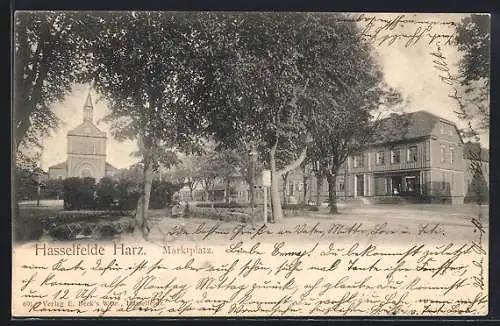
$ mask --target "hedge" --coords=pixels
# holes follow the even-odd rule
[[[251,206],[249,204],[245,204],[233,202],[229,202],[231,203],[198,203],[197,202],[196,207],[200,207],[211,208],[213,204],[214,209],[215,208],[247,208]]]
[[[303,204],[285,204],[287,205],[282,205],[282,209],[289,210],[302,210],[315,211],[319,211],[319,207],[318,206],[314,206]]]
[[[85,220],[70,222],[63,222],[49,221],[46,230],[49,235],[54,238],[60,240],[70,240],[74,239],[78,236],[89,237],[97,240],[111,237],[125,233],[133,233],[135,226],[135,220],[129,216],[115,219],[100,218],[93,220]]]
[[[68,178],[63,181],[64,205],[65,210],[132,210],[136,208],[140,194],[138,185],[128,180],[124,180],[116,181],[106,177],[101,179],[96,185],[94,178],[76,178]],[[173,194],[181,188],[181,185],[175,185],[169,182],[154,180],[152,186],[150,197],[149,207],[153,209],[161,209],[171,206]]]

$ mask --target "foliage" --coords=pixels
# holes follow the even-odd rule
[[[319,211],[319,207],[317,206],[313,206],[302,204],[285,204],[287,205],[283,205],[283,209],[288,210],[294,210],[292,211],[299,210],[318,211]]]
[[[112,206],[113,201],[116,197],[116,192],[115,187],[116,185],[110,177],[104,177],[97,183],[96,188],[96,197],[97,195],[96,202],[97,200],[96,206],[100,209],[108,209]]]
[[[460,82],[463,87],[463,96],[458,98],[459,104],[458,116],[469,123],[469,128],[465,135],[468,137],[473,137],[485,132],[489,132],[490,120],[489,98],[490,86],[490,79],[491,19],[489,15],[481,14],[473,14],[463,19],[456,29],[456,41],[458,49],[463,56],[458,64]]]
[[[140,195],[138,191],[138,185],[131,180],[123,179],[115,180],[106,177],[101,179],[96,185],[91,178],[68,178],[63,181],[64,191],[64,207],[68,210],[100,210],[105,211],[114,210],[123,211],[135,209]],[[171,203],[173,194],[180,189],[180,185],[175,185],[169,182],[155,180],[152,185],[151,200],[152,208],[156,209],[168,207]]]
[[[20,200],[27,200],[36,198],[38,182],[38,173],[42,172],[38,169],[38,159],[35,155],[35,157],[27,155],[21,151],[16,151],[15,169],[14,190],[15,201],[16,203]]]
[[[463,52],[463,57],[458,65],[463,78],[463,83],[469,83],[472,81],[479,80],[484,78],[489,79],[490,73],[490,53],[491,43],[490,39],[491,29],[491,16],[484,14],[472,14],[466,17],[457,25],[456,32],[456,40],[459,51]]]
[[[105,20],[105,25],[97,37],[98,41],[93,51],[96,76],[95,89],[109,100],[111,111],[105,120],[111,123],[112,134],[119,140],[128,139],[137,140],[144,170],[142,185],[137,210],[138,229],[147,235],[146,221],[154,170],[161,163],[166,169],[177,162],[175,152],[192,152],[199,149],[198,139],[204,123],[203,115],[192,98],[188,98],[183,90],[191,87],[195,77],[191,61],[186,59],[192,57],[192,53],[195,48],[193,26],[188,18],[189,14],[166,14],[159,12],[129,12],[127,13],[94,15],[98,24]]]
[[[44,187],[42,188],[43,194],[43,198],[52,199],[58,198],[62,198],[63,196],[63,180],[57,179],[49,179],[44,183]]]
[[[20,241],[39,240],[43,232],[43,228],[42,221],[43,216],[39,215],[41,210],[31,209],[31,210],[22,208],[13,220],[13,237],[15,241]]]
[[[172,203],[172,198],[174,194],[181,189],[182,185],[175,185],[170,182],[166,181],[153,180],[150,201],[150,207],[153,209],[159,209],[169,207]]]
[[[82,178],[72,177],[66,179],[63,181],[64,203],[64,210],[71,210],[95,209],[97,205],[94,197],[96,186],[94,178]]]
[[[457,28],[456,42],[459,50],[463,56],[458,64],[460,82],[463,87],[463,97],[455,96],[459,108],[455,112],[461,120],[466,121],[467,127],[461,132],[465,138],[471,138],[476,141],[480,141],[480,135],[489,133],[490,123],[490,102],[489,98],[490,86],[490,73],[491,25],[491,15],[479,14],[473,14],[464,18]],[[472,182],[469,187],[464,201],[472,201],[479,204],[489,201],[488,183],[484,176],[482,168],[482,147],[471,158],[470,169],[473,175]]]
[[[196,207],[204,207],[209,208],[207,207],[220,208],[245,208],[250,206],[247,204],[238,203],[234,202],[230,202],[228,203],[198,203],[197,202]]]
[[[110,219],[102,215],[102,217],[82,219],[81,218],[77,221],[69,222],[67,221],[63,223],[56,221],[56,218],[46,222],[51,225],[50,226],[47,233],[55,239],[62,240],[72,240],[79,236],[83,236],[90,237],[96,240],[113,237],[125,233],[129,233],[133,232],[135,225],[135,221],[129,217],[124,217],[117,219],[116,218]]]
[[[39,140],[41,136],[47,135],[50,130],[58,127],[60,121],[51,109],[52,104],[62,100],[69,93],[74,82],[80,81],[83,73],[88,68],[87,64],[90,55],[88,50],[91,43],[88,36],[86,27],[87,23],[86,16],[78,13],[68,12],[25,12],[16,12],[14,19],[14,45],[15,49],[14,58],[14,104],[15,148],[19,148],[20,144],[40,145]]]
[[[334,55],[315,62],[316,73],[320,68],[324,71],[310,76],[312,84],[307,91],[308,96],[303,98],[303,104],[308,108],[307,121],[307,127],[313,139],[313,145],[308,148],[307,161],[312,165],[312,169],[318,179],[326,178],[329,184],[330,213],[337,213],[335,185],[338,170],[346,161],[348,156],[355,153],[372,140],[376,125],[373,120],[373,112],[401,102],[401,98],[397,92],[384,85],[381,69],[376,63],[369,44],[363,41],[355,26],[341,25],[331,31],[337,35],[336,52],[350,55]],[[316,32],[321,36],[328,32],[321,26]],[[321,51],[327,51],[328,43],[319,43]]]

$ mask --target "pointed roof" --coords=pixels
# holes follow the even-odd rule
[[[91,97],[91,93],[89,92],[84,105],[84,108],[89,107],[89,108],[93,108],[93,105]]]
[[[106,138],[106,133],[101,131],[98,127],[94,125],[93,120],[93,105],[90,90],[85,101],[83,108],[83,123],[71,130],[66,134],[69,136],[84,136],[91,137]]]

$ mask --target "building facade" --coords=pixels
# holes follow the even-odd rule
[[[478,143],[464,143],[457,128],[454,123],[425,111],[420,111],[401,115],[394,115],[381,121],[375,136],[375,141],[360,152],[351,156],[339,171],[336,182],[337,197],[341,199],[360,198],[380,200],[395,198],[404,198],[418,202],[463,203],[475,174],[477,176],[477,169],[473,170],[472,160],[481,161],[482,171],[487,184],[489,177],[489,161],[488,150],[482,149]],[[300,202],[315,201],[318,196],[323,203],[328,200],[328,185],[325,179],[318,188],[318,180],[313,176],[304,177],[303,173],[296,171],[288,181],[285,194]],[[300,192],[306,188],[310,190]]]
[[[456,125],[452,122],[425,111],[419,111],[400,115],[393,115],[379,122],[373,142],[354,155],[350,156],[338,172],[335,188],[338,199],[357,199],[381,202],[404,198],[413,202],[454,203],[459,204],[463,202],[474,176],[471,170],[471,150],[479,148],[479,144],[464,144]],[[280,180],[279,190],[284,201],[288,203],[324,203],[328,201],[329,186],[325,179],[319,181],[314,175],[310,166],[290,172],[286,180]],[[249,202],[248,186],[238,184],[237,196],[232,199],[241,202]],[[481,160],[486,180],[489,180],[489,160],[483,148],[481,152]]]
[[[49,178],[54,179],[64,179],[70,177],[90,177],[94,178],[98,181],[105,176],[112,176],[117,169],[110,164],[106,162],[106,152],[107,138],[106,133],[102,131],[93,124],[93,106],[90,92],[83,107],[83,122],[79,125],[67,133],[67,160],[49,167]]]

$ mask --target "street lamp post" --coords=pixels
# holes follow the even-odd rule
[[[250,197],[251,210],[252,220],[254,217],[255,195],[255,172],[256,168],[257,150],[256,152],[255,147],[252,143],[252,147],[249,154],[250,156],[250,177],[251,181],[250,190],[251,199]]]

